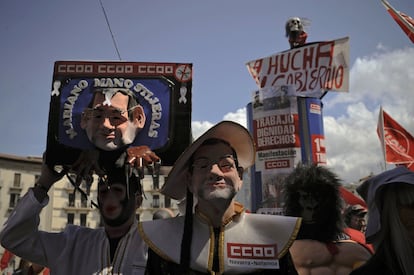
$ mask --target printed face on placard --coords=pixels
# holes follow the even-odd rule
[[[91,149],[95,147],[102,150],[111,151],[118,149],[126,145],[146,145],[153,149],[161,148],[167,144],[169,132],[169,118],[171,94],[170,86],[165,81],[158,79],[128,79],[123,81],[129,83],[119,87],[107,87],[96,79],[70,79],[62,81],[61,94],[60,98],[61,112],[59,120],[59,142],[67,146],[80,149]],[[114,82],[118,79],[110,79]]]
[[[104,89],[95,93],[92,104],[92,108],[86,108],[82,115],[81,126],[86,132],[89,140],[98,148],[107,151],[111,151],[132,143],[138,133],[143,127],[145,123],[145,115],[143,109],[139,104],[135,104],[129,109],[129,103],[130,99],[128,95],[124,94],[116,89]]]

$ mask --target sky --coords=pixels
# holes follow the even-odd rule
[[[408,131],[414,135],[414,87],[414,46],[379,1],[345,0],[286,1],[266,0],[211,0],[207,1],[187,0],[150,0],[96,1],[75,0],[69,1],[57,0],[15,1],[5,0],[0,2],[0,96],[0,126],[2,130],[0,146],[0,153],[22,156],[40,156],[45,151],[53,65],[56,60],[90,60],[160,62],[187,62],[193,64],[192,115],[192,132],[196,138],[214,124],[224,119],[237,121],[246,126],[246,105],[251,101],[252,93],[258,88],[245,67],[248,61],[278,53],[290,48],[283,28],[288,17],[297,16],[310,20],[307,42],[333,40],[344,37],[350,37],[350,88],[348,92],[329,92],[323,99],[323,116],[328,167],[332,168],[345,183],[355,182],[371,173],[375,174],[392,167],[384,164],[380,143],[376,131],[380,106]],[[411,0],[388,0],[396,9],[414,17],[414,7]],[[102,3],[110,24],[110,32],[100,3]]]

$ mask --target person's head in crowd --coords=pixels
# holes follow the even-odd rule
[[[143,198],[142,189],[139,176],[134,173],[127,173],[123,167],[111,167],[110,169],[106,169],[107,172],[105,176],[99,178],[98,185],[98,203],[101,215],[105,225],[112,227],[116,227],[124,225],[131,225],[136,217],[136,210],[141,206]]]
[[[240,189],[242,185],[242,177],[244,170],[254,164],[255,154],[254,143],[248,131],[242,126],[236,123],[229,121],[223,121],[212,127],[189,146],[175,163],[161,192],[166,195],[177,200],[186,199],[188,209],[188,199],[192,199],[194,194],[198,204],[202,204],[214,200],[226,202],[225,205],[229,204]],[[215,181],[220,181],[220,184],[214,185]]]
[[[81,128],[85,130],[89,140],[98,148],[105,151],[111,151],[119,149],[126,145],[133,143],[138,133],[145,125],[146,118],[143,107],[139,103],[137,98],[133,91],[123,88],[95,88],[93,98],[88,108],[84,110],[81,120]]]
[[[159,209],[153,213],[153,220],[160,219],[162,219],[171,218],[175,216],[173,211],[171,209],[167,208],[162,208],[160,209]]]
[[[342,233],[343,225],[343,221],[341,209],[343,201],[339,189],[341,182],[337,175],[335,174],[326,167],[313,164],[303,164],[299,163],[291,173],[287,177],[284,184],[285,192],[285,215],[298,217],[302,217],[302,225],[298,237],[302,239],[311,239],[323,242],[330,242],[336,240],[338,235]]]
[[[368,220],[366,232],[366,240],[374,245],[377,257],[382,257],[379,262],[386,265],[392,274],[413,274],[414,270],[414,173],[405,167],[402,166],[386,171],[365,181],[362,185],[357,188],[357,192],[364,198],[368,206]]]
[[[349,227],[357,230],[363,232],[365,232],[366,228],[366,219],[367,209],[360,205],[350,205],[345,209],[344,214],[344,219],[345,225]]]

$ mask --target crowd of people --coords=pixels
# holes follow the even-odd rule
[[[49,202],[48,192],[52,185],[63,177],[67,170],[57,173],[44,162],[40,176],[35,184],[21,199],[1,229],[0,240],[3,247],[25,260],[48,269],[51,274],[295,274],[303,275],[314,274],[414,274],[414,173],[404,167],[398,167],[369,178],[356,190],[366,202],[367,208],[356,205],[345,206],[339,191],[342,181],[329,168],[312,164],[298,164],[284,182],[285,198],[284,215],[268,215],[251,213],[234,198],[242,186],[244,172],[254,164],[256,154],[254,141],[248,130],[239,124],[231,121],[222,121],[212,127],[190,145],[176,161],[161,190],[164,195],[179,201],[183,211],[177,215],[166,209],[154,213],[153,220],[139,222],[136,217],[136,211],[143,201],[141,166],[159,160],[152,150],[135,150],[133,155],[127,153],[131,149],[126,142],[121,142],[125,154],[117,154],[117,158],[112,161],[99,159],[98,204],[103,226],[93,229],[69,224],[62,232],[46,232],[39,229],[40,213]],[[94,106],[84,121],[85,127],[93,119],[105,123],[113,124],[115,115],[111,112],[114,104]],[[126,117],[121,121],[117,120],[114,128],[130,121]],[[129,107],[122,107],[117,114],[124,115]],[[144,116],[138,116],[140,120],[145,120]],[[106,94],[106,101],[112,98]]]

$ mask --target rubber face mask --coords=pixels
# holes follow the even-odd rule
[[[113,227],[119,226],[123,224],[129,220],[131,216],[135,214],[136,208],[136,195],[139,190],[137,186],[140,182],[132,182],[129,189],[127,184],[119,182],[109,183],[109,180],[100,180],[98,190],[98,202],[101,215],[105,223],[106,224]],[[109,215],[107,211],[108,207],[113,209],[113,208],[120,205],[120,210],[118,215],[114,216]]]

